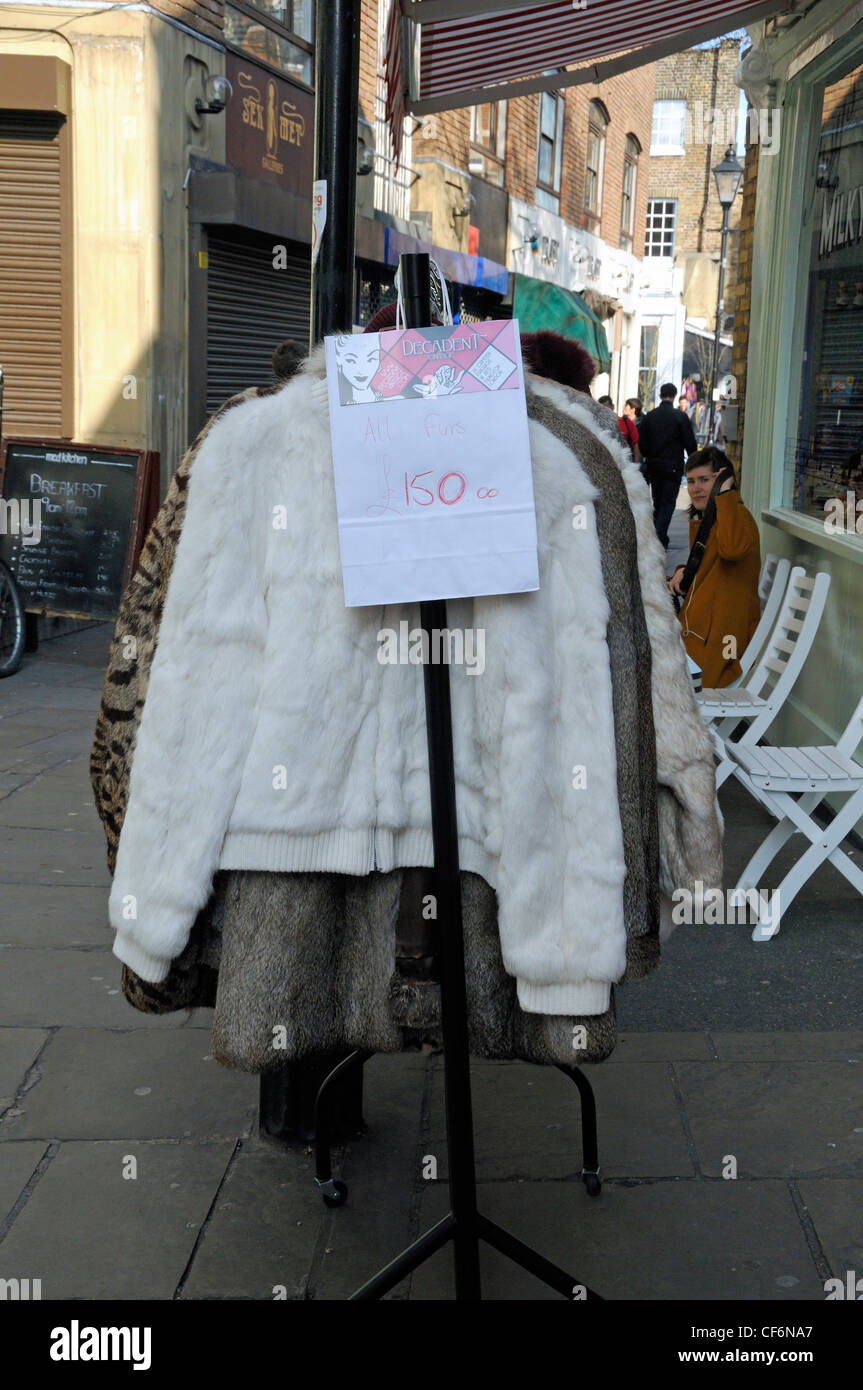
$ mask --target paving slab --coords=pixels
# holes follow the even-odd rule
[[[83,727],[90,716],[87,711],[41,707],[31,707],[28,702],[27,689],[5,680],[0,693],[0,731],[7,737],[9,731],[18,725],[27,733],[30,729],[42,730],[39,737],[47,737],[72,729]]]
[[[309,1274],[326,1211],[314,1181],[314,1160],[311,1154],[257,1145],[253,1151],[241,1150],[234,1161],[204,1233],[181,1297],[185,1300],[212,1299],[239,1299],[272,1300],[277,1296],[292,1300],[305,1299]]]
[[[106,1139],[121,1134],[138,1138],[203,1139],[240,1135],[254,1120],[258,1098],[258,1077],[221,1067],[209,1054],[208,1041],[199,1031],[138,1030],[126,1033],[72,1028],[60,1030],[45,1055],[42,1080],[21,1099],[19,1115],[5,1119],[3,1132],[15,1138]]]
[[[31,772],[0,772],[0,802],[23,786],[27,785],[32,779],[35,774]]]
[[[863,1179],[806,1178],[799,1183],[799,1192],[814,1226],[819,1241],[835,1277],[845,1278],[847,1271],[854,1270],[857,1278],[863,1277]]]
[[[195,1008],[188,1011],[181,1025],[185,1029],[205,1029],[211,1032],[213,1024],[214,1008]]]
[[[181,1279],[234,1147],[232,1140],[202,1144],[162,1144],[127,1138],[104,1143],[64,1143],[51,1161],[0,1246],[0,1266],[20,1277],[42,1278],[42,1300],[121,1299],[171,1299]],[[137,1178],[124,1178],[122,1173],[132,1171],[129,1157],[137,1161]]]
[[[165,1029],[176,1031],[185,1018],[185,1012],[153,1016],[136,1010],[126,1001],[121,990],[121,964],[110,950],[91,947],[72,949],[38,949],[5,946],[0,953],[0,1019],[3,1025],[30,1027],[46,1026],[103,1027],[140,1030]]]
[[[13,1102],[16,1092],[50,1034],[46,1029],[12,1028],[0,1027],[0,1113]]]
[[[84,687],[101,692],[104,672],[101,667],[82,660],[74,650],[68,648],[62,653],[53,653],[37,666],[29,668],[35,672],[37,681],[44,681],[49,674],[51,680],[61,683],[66,687]]]
[[[786,1184],[779,1182],[711,1182],[696,1179],[633,1185],[606,1183],[599,1198],[589,1198],[578,1183],[493,1183],[480,1186],[480,1211],[609,1300],[739,1300],[790,1301],[823,1298],[823,1290]],[[483,1295],[488,1300],[561,1301],[560,1296],[494,1252],[482,1248]],[[453,1299],[452,1251],[445,1248],[411,1278],[411,1300]],[[421,1230],[427,1230],[447,1209],[447,1195],[439,1186],[423,1198]]]
[[[760,1062],[674,1063],[683,1103],[703,1173],[714,1176],[720,1175],[726,1154],[736,1157],[738,1176],[792,1177],[804,1174],[844,1176],[863,1175],[863,1089],[860,1066],[854,1062]]]
[[[12,827],[35,830],[69,830],[104,834],[89,786],[77,770],[74,779],[68,776],[62,780],[57,772],[47,772],[0,802],[0,827]],[[46,779],[50,779],[50,786],[45,785]]]
[[[21,699],[11,708],[26,708],[28,715],[33,708],[54,709],[62,713],[70,711],[93,712],[94,719],[99,707],[100,693],[95,687],[71,686],[55,681],[48,671],[43,669],[40,683],[28,682],[25,693],[22,688]],[[11,712],[7,706],[7,712]]]
[[[697,1032],[643,1032],[619,1032],[615,1050],[602,1066],[617,1062],[658,1062],[689,1059],[710,1061],[714,1055],[708,1035]],[[587,1074],[592,1077],[594,1072],[586,1068]]]
[[[863,1030],[845,1030],[828,1032],[713,1033],[711,1037],[719,1059],[725,1061],[856,1061],[863,1066]]]
[[[522,1177],[542,1180],[579,1175],[583,1165],[579,1096],[574,1083],[555,1068],[484,1061],[473,1063],[472,1075],[478,1175],[485,1180]],[[596,1098],[600,1166],[604,1173],[634,1177],[689,1174],[695,1171],[667,1063],[621,1063],[613,1067],[584,1067]],[[443,1106],[443,1069],[436,1067],[430,1100],[431,1122],[427,1152],[438,1157],[440,1177],[446,1172]]]
[[[0,891],[2,895],[2,916],[0,920],[0,945],[18,945],[34,948],[91,946],[112,947],[114,933],[108,921],[108,893],[104,888],[29,884],[5,884]]]
[[[10,1213],[32,1177],[40,1161],[47,1151],[47,1145],[40,1141],[0,1143],[0,1232],[2,1230]],[[6,1262],[0,1238],[0,1277],[15,1277],[15,1273]],[[26,1277],[25,1273],[17,1277]]]
[[[25,716],[0,717],[0,767],[4,756],[10,752],[16,752],[33,744],[56,738],[61,738],[70,733],[79,733],[81,724],[71,717],[60,721],[61,727],[56,730],[47,728],[44,719],[39,722],[32,722]]]
[[[679,926],[663,946],[662,964],[653,974],[616,992],[618,1025],[622,1032],[661,1030],[667,1032],[784,1032],[793,1029],[829,1032],[860,1028],[860,1000],[863,995],[863,938],[860,931],[860,895],[821,902],[796,902],[783,920],[781,933],[767,943],[752,943],[748,926]]]
[[[11,883],[39,883],[55,885],[59,882],[76,886],[101,886],[110,889],[110,876],[107,869],[105,839],[101,829],[88,831],[15,829],[5,829],[2,836],[2,854],[0,858],[0,885]]]
[[[410,1243],[413,1236],[411,1221],[417,1183],[421,1180],[422,1156],[427,1150],[420,1127],[425,1077],[430,1064],[425,1056],[410,1054],[402,1056],[377,1056],[365,1065],[363,1110],[368,1133],[348,1144],[337,1175],[349,1186],[346,1205],[329,1213],[325,1245],[308,1295],[316,1299],[344,1300]],[[404,1280],[387,1295],[387,1299],[406,1299],[409,1280]]]

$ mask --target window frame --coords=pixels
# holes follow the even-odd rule
[[[224,38],[225,48],[235,55],[255,62],[286,81],[293,82],[310,92],[314,92],[314,69],[315,49],[314,40],[317,18],[317,5],[321,0],[315,0],[311,42],[303,39],[250,0],[226,0],[225,11],[230,7],[255,20],[309,55],[311,60],[311,78],[308,83],[295,75],[275,66],[265,58]]]
[[[501,100],[476,104],[470,107],[470,125],[469,144],[471,153],[480,156],[484,162],[484,166],[491,165],[491,169],[475,177],[481,177],[499,186],[503,186],[506,160],[507,103],[505,98]],[[493,143],[486,144],[478,137],[478,112],[485,107],[495,108],[494,118]]]
[[[602,215],[607,134],[610,118],[607,110],[601,101],[592,99],[589,106],[588,132],[586,146],[585,161],[584,211],[587,222],[594,224],[593,230],[598,230]],[[591,169],[590,158],[592,142],[598,150],[597,169]],[[595,206],[588,200],[588,191],[591,183],[592,174],[596,201]]]
[[[562,182],[562,156],[565,114],[565,99],[563,91],[559,89],[549,89],[538,93],[537,118],[536,177],[535,181],[537,206],[558,213]],[[540,178],[540,153],[543,138],[542,123],[542,104],[545,97],[555,100],[555,132],[552,148],[552,183],[547,183]]]
[[[660,198],[648,198],[645,225],[645,234],[643,259],[673,261],[676,247],[677,218],[679,207],[679,200],[675,198],[658,197]],[[654,206],[659,203],[669,204],[673,207],[672,218],[670,251],[666,253],[662,252],[658,253],[651,249],[655,245],[664,246],[664,236],[660,238],[659,242],[649,242],[648,238],[651,232],[658,231],[664,233],[666,229],[662,227],[658,228],[652,225],[653,211]],[[668,212],[663,212],[662,217],[668,216]]]
[[[677,157],[685,154],[685,140],[687,105],[685,98],[663,98],[654,100],[652,111],[650,156],[670,156]],[[661,122],[663,112],[657,116],[658,107],[670,108],[671,107],[682,108],[680,131],[680,140],[678,144],[665,143],[661,144],[656,142],[657,127]]]
[[[621,188],[621,206],[620,249],[632,252],[634,245],[634,234],[635,212],[638,189],[638,165],[641,152],[641,145],[636,136],[630,131],[626,136],[624,143],[623,174]],[[627,175],[631,170],[631,186],[627,189]]]

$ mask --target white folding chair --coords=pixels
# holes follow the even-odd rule
[[[784,844],[796,833],[804,834],[810,845],[772,893],[769,911],[762,911],[751,938],[755,941],[767,941],[779,931],[781,916],[810,877],[826,859],[863,895],[863,872],[839,846],[863,814],[863,767],[852,758],[863,737],[863,703],[861,699],[837,745],[799,748],[727,744],[728,752],[755,786],[778,822],[748,863],[737,884],[737,892],[759,888],[767,868]],[[812,816],[826,795],[849,793],[847,801],[826,827],[819,825]]]
[[[809,653],[822,616],[831,578],[825,572],[809,578],[802,566],[794,566],[791,571],[778,617],[763,651],[745,684],[716,689],[705,688],[696,697],[703,718],[710,725],[719,764],[717,768],[717,788],[734,772],[758,800],[762,799],[740,763],[729,756],[728,747],[733,732],[742,721],[749,723],[738,744],[745,747],[756,746],[782,708]]]
[[[741,675],[730,685],[735,686],[741,685],[760,654],[769,636],[772,632],[786,592],[791,568],[790,561],[785,558],[780,559],[770,553],[765,559],[759,583],[758,593],[763,605],[759,623],[740,659]]]

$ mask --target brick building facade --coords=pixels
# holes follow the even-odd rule
[[[654,334],[648,351],[643,347],[643,380],[653,391],[661,378],[680,382],[685,375],[694,375],[701,383],[702,394],[710,386],[723,215],[713,172],[729,148],[738,149],[738,136],[746,138],[745,108],[735,76],[741,53],[741,37],[736,35],[662,59],[657,63],[645,251],[646,289],[645,324]],[[734,307],[737,296],[737,232],[743,204],[739,194],[731,208],[720,373],[729,370]]]
[[[313,120],[313,0],[156,0],[146,7],[90,9],[67,0],[32,6],[5,4],[0,54],[6,91],[15,93],[8,168],[30,167],[33,197],[0,189],[0,204],[24,208],[48,196],[58,237],[49,272],[58,280],[52,318],[42,313],[43,285],[23,273],[14,313],[41,325],[38,342],[0,341],[8,365],[6,407],[21,432],[159,452],[163,489],[190,439],[221,399],[250,384],[272,380],[270,354],[281,336],[307,337],[309,316]],[[395,170],[384,116],[381,31],[387,0],[363,0],[360,42],[357,216],[358,322],[388,294],[399,253],[430,245],[443,261],[464,317],[509,311],[515,274],[581,295],[606,329],[613,362],[607,384],[622,397],[634,389],[637,364],[638,265],[643,241],[654,68],[648,67],[598,85],[518,98],[495,108],[464,109],[406,122],[401,169]],[[42,353],[53,362],[50,401],[30,367]],[[51,126],[51,190],[39,186],[46,122]],[[16,211],[9,236],[23,249],[38,235]],[[217,79],[228,78],[234,90],[221,101]]]
[[[655,101],[672,104],[685,103],[684,136],[682,152],[650,153],[649,198],[676,201],[675,255],[705,253],[718,259],[721,239],[722,213],[712,172],[730,144],[736,147],[741,93],[733,78],[739,59],[740,39],[726,37],[710,48],[687,50],[657,63]],[[732,234],[726,285],[726,303],[734,302],[736,267],[735,241]],[[737,229],[742,205],[739,197],[732,206],[730,221],[732,230]]]
[[[737,383],[738,418],[737,441],[727,441],[726,450],[735,465],[739,476],[742,457],[746,393],[754,245],[754,231],[758,176],[758,144],[750,143],[747,147],[744,178],[740,198],[740,211],[736,247],[736,264],[737,270],[734,298],[726,300],[734,314],[733,352],[731,370]]]
[[[398,208],[397,228],[410,228],[416,237],[443,251],[489,257],[508,274],[543,280],[581,295],[605,327],[611,358],[610,370],[597,383],[622,399],[636,388],[638,363],[637,301],[648,192],[648,161],[656,65],[649,65],[601,83],[565,88],[556,93],[526,95],[489,106],[453,110],[407,121],[402,172],[387,167],[388,133],[377,120],[375,131],[375,207],[367,211],[377,219]],[[363,0],[359,98],[361,118],[371,126],[381,110],[380,26],[386,9],[376,0]],[[386,292],[372,282],[377,267],[369,265],[368,309],[373,309]],[[398,182],[407,196],[400,199],[388,184]]]

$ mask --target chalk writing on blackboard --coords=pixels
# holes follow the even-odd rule
[[[96,617],[111,617],[116,613],[141,529],[142,507],[152,482],[149,465],[152,454],[52,442],[11,439],[4,441],[2,465],[2,495],[9,523],[0,532],[0,554],[14,570],[27,609]],[[13,502],[17,504],[18,526],[11,524]],[[32,518],[39,511],[38,541]],[[25,519],[32,524],[29,537],[21,523]]]

